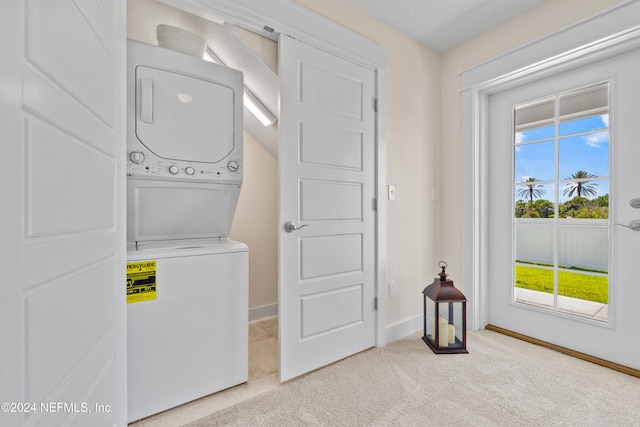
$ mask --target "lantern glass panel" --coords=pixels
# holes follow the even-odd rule
[[[439,333],[438,344],[440,348],[458,348],[463,346],[463,312],[465,308],[463,302],[439,302]]]
[[[426,307],[426,312],[428,314],[425,318],[426,324],[425,329],[425,333],[432,343],[435,342],[435,302],[429,298],[425,297]]]

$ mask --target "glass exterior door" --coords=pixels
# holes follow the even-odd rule
[[[637,328],[640,323],[639,249],[640,232],[629,228],[640,216],[640,211],[631,202],[640,197],[640,142],[638,136],[638,117],[640,48],[623,53],[581,63],[492,89],[481,117],[483,143],[486,147],[482,178],[482,204],[487,207],[480,219],[486,235],[480,255],[484,261],[480,284],[487,307],[487,323],[585,354],[639,369],[640,351]]]

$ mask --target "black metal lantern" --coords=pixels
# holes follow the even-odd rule
[[[442,270],[432,284],[428,285],[423,291],[424,297],[424,330],[423,341],[437,354],[445,354],[468,353],[466,346],[466,297],[454,286],[453,281],[447,279],[446,269],[447,263],[441,260],[438,265]]]

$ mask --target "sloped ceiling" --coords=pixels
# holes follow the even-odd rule
[[[250,44],[246,40],[241,30],[229,24],[223,24],[209,23],[205,37],[209,46],[227,66],[243,72],[245,86],[254,93],[273,114],[278,118],[278,105],[279,83],[275,70],[270,67]],[[273,156],[277,159],[278,135],[278,122],[268,127],[263,126],[245,107],[244,114],[244,129]]]

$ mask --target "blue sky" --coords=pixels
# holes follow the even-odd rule
[[[598,196],[609,193],[609,137],[608,124],[609,118],[607,114],[561,123],[559,127],[558,179],[562,180],[580,170],[593,174],[606,180],[593,180],[597,185]],[[515,133],[515,182],[517,183],[530,177],[543,181],[555,181],[555,130],[553,125]],[[542,198],[553,201],[553,184],[549,183],[542,188],[547,192]],[[560,182],[560,202],[564,202],[567,198],[561,195],[566,184]]]

